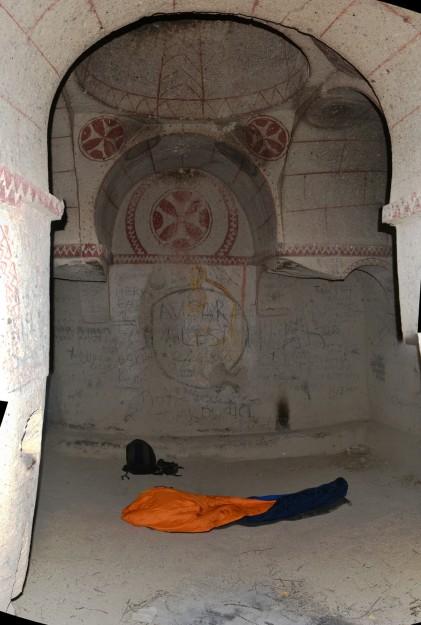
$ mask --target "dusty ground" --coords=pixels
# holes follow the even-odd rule
[[[407,625],[421,621],[421,484],[409,475],[401,476],[389,466],[364,455],[226,463],[195,459],[185,463],[184,476],[179,478],[141,476],[125,481],[120,480],[122,458],[92,459],[45,451],[43,468],[30,568],[24,592],[14,603],[17,615],[53,625],[83,624],[90,625],[245,625],[373,625]],[[255,528],[232,526],[204,534],[167,534],[130,526],[119,519],[120,510],[147,486],[166,484],[210,494],[248,495],[275,492],[290,492],[331,480],[341,475],[348,480],[350,505],[346,504],[326,514]]]

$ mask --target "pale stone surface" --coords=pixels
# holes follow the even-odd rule
[[[418,34],[410,38],[405,47],[389,59],[372,74],[372,80],[381,81],[385,89],[386,88],[392,104],[385,109],[389,125],[392,129],[399,121],[417,108],[420,104],[419,91],[421,83],[421,78],[419,75],[419,66],[417,62],[421,52],[421,38]],[[403,99],[401,96],[401,90],[398,85],[411,83],[416,88]],[[399,75],[401,81],[394,81],[391,76]]]
[[[0,431],[0,525],[1,529],[0,568],[0,608],[6,610],[11,598],[20,593],[25,579],[31,536],[33,515],[37,488],[45,394],[45,384],[49,363],[49,236],[51,215],[43,214],[34,204],[16,207],[12,210],[0,205],[0,368],[0,398],[8,403]]]
[[[421,283],[421,257],[419,245],[419,233],[421,229],[421,218],[418,214],[409,218],[398,225],[396,237],[397,241],[397,253],[400,264],[398,267],[399,283],[401,298],[401,310],[402,328],[406,340],[416,345],[420,306],[420,297],[419,286]]]
[[[1,533],[0,546],[0,604],[5,610],[11,599],[21,592],[26,572],[32,528],[32,520],[35,504],[40,457],[43,410],[44,406],[45,383],[34,382],[7,395],[8,407],[0,430],[0,465],[1,469],[0,486]]]
[[[421,397],[421,379],[420,366],[416,344],[408,345],[398,340],[399,330],[394,313],[394,287],[392,277],[382,270],[369,269],[375,278],[362,282],[366,314],[368,374],[368,382],[370,390],[372,416],[374,420],[392,427],[397,427],[413,436],[415,440],[421,435],[421,423],[419,418]]]
[[[57,70],[61,76],[87,46],[94,42],[96,38],[106,34],[90,4],[84,0],[72,0],[72,2],[51,2],[49,8],[31,31],[31,36],[34,41]],[[78,22],[78,28],[73,27]],[[62,45],[65,40],[67,45]]]
[[[51,8],[55,4],[50,0],[37,0],[33,2],[30,8],[21,2],[15,2],[15,0],[4,0],[2,4],[14,17],[23,28],[28,31],[31,31],[35,26]]]
[[[376,68],[388,58],[392,56],[409,40],[413,38],[416,33],[416,28],[409,22],[401,20],[399,31],[395,29],[397,15],[391,12],[378,2],[366,2],[362,0],[352,3],[348,2],[349,9],[344,12],[338,20],[334,23],[326,34],[326,43],[330,46],[332,41],[338,40],[342,42],[341,53],[344,57],[352,59],[355,55],[355,39],[357,32],[367,50],[370,46],[370,53],[365,61],[365,74],[371,77]],[[338,5],[338,14],[340,7]]]
[[[419,107],[407,117],[402,120],[390,131],[394,142],[399,145],[405,145],[406,155],[410,155],[410,158],[406,157],[402,158],[397,151],[392,152],[394,177],[392,178],[393,190],[393,202],[406,201],[415,192],[420,192],[420,188],[417,182],[417,173],[421,168],[421,156],[419,148],[420,142],[417,131],[421,123],[421,107]]]
[[[19,74],[19,81],[11,74],[8,80],[4,80],[2,86],[2,96],[6,101],[10,101],[36,124],[42,133],[48,118],[48,99],[42,89],[36,89],[37,97],[34,99],[34,90],[28,88],[35,75],[40,84],[53,84],[57,79],[57,74],[45,58],[26,36],[15,22],[2,10],[0,24],[0,35],[5,52],[3,60],[4,66],[13,68]]]
[[[110,32],[128,24],[135,22],[146,15],[171,14],[174,10],[174,0],[130,0],[124,3],[124,8],[120,7],[112,0],[95,0],[94,5],[102,23],[108,32]]]
[[[43,382],[48,374],[49,334],[49,241],[50,219],[33,208],[26,206],[13,212],[0,208],[0,257],[1,261],[0,280],[0,291],[2,304],[0,333],[2,348],[0,358],[3,374],[0,379],[0,391],[6,394],[22,387],[38,375]],[[37,239],[32,235],[36,230],[39,234]],[[28,271],[28,266],[32,266],[33,274]]]

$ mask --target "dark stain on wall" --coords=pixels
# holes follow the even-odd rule
[[[384,357],[378,354],[373,356],[370,363],[371,368],[373,373],[378,380],[384,382],[385,380],[385,366]]]
[[[290,416],[289,413],[289,407],[288,402],[286,398],[282,398],[278,401],[277,412],[277,429],[287,430],[290,426],[289,421]]]

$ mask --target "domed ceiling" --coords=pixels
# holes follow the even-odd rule
[[[85,91],[108,106],[136,114],[167,119],[224,119],[274,107],[288,101],[304,86],[309,74],[309,65],[303,53],[283,36],[248,24],[223,20],[196,20],[157,23],[144,26],[116,38],[90,55],[77,69],[78,80]]]

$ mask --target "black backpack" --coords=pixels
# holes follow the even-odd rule
[[[125,473],[120,479],[129,479],[128,473],[139,475],[151,474],[158,475],[172,475],[179,476],[178,470],[184,468],[173,462],[167,462],[161,459],[157,463],[155,454],[151,446],[145,441],[139,439],[135,439],[126,446],[126,464],[121,468]]]

